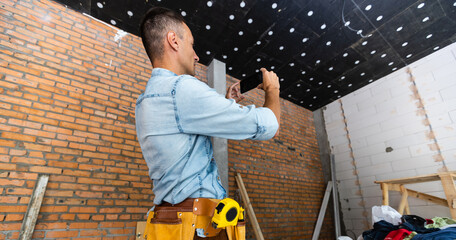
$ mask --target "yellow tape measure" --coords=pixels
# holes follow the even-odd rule
[[[223,228],[229,226],[236,226],[238,222],[244,220],[243,214],[244,210],[236,201],[230,198],[225,198],[218,203],[214,211],[214,214],[212,220],[212,224],[213,228]]]

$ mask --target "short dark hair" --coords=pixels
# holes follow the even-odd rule
[[[175,31],[179,38],[183,37],[182,23],[186,23],[183,17],[174,11],[166,8],[158,7],[153,7],[147,11],[141,23],[140,28],[140,36],[147,54],[152,62],[153,60],[162,56],[164,52],[163,45],[163,41],[168,31],[173,30]]]

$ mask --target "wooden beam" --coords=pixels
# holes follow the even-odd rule
[[[241,195],[243,201],[251,220],[253,229],[254,229],[254,233],[257,240],[264,240],[264,238],[260,227],[255,214],[251,203],[249,198],[244,184],[241,176],[238,172],[236,176],[235,175],[236,182],[240,190]]]
[[[381,183],[381,184],[383,199],[382,205],[389,205],[389,184],[387,183]]]
[[[33,191],[32,196],[30,199],[28,207],[21,228],[19,238],[21,240],[28,240],[32,238],[32,237],[39,212],[45,192],[47,184],[49,179],[49,175],[40,175]]]
[[[431,202],[433,203],[447,207],[448,207],[448,204],[446,199],[444,199],[434,196],[416,191],[409,189],[407,189],[408,195],[408,196]]]
[[[455,185],[452,174],[451,172],[447,172],[445,173],[439,173],[439,176],[441,179],[444,191],[446,196],[448,207],[449,207],[452,218],[455,219],[456,217],[456,208],[453,207],[453,200],[456,199],[456,190]]]
[[[402,196],[401,201],[398,208],[398,212],[402,215],[404,212],[405,206],[407,205],[407,201],[408,193],[405,187],[403,186],[401,186],[401,194]]]
[[[386,183],[405,184],[418,183],[423,182],[436,181],[440,180],[439,175],[437,172],[436,174],[432,174],[419,176],[403,178],[394,179],[381,181],[375,181],[375,183]],[[445,174],[456,175],[456,171],[451,171],[453,172],[448,172]]]

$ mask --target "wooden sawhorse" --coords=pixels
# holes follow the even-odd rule
[[[397,191],[401,193],[401,200],[398,208],[398,212],[402,215],[405,209],[406,214],[410,214],[410,210],[407,199],[409,196],[432,202],[449,208],[452,218],[456,220],[456,189],[453,177],[456,177],[456,170],[451,172],[445,172],[419,176],[413,177],[395,179],[380,181],[374,181],[381,185],[383,196],[383,205],[389,205],[389,191]],[[410,184],[427,182],[434,181],[438,181],[439,179],[442,183],[443,187],[446,197],[446,199],[444,199],[434,196],[409,189],[404,187],[405,184]]]

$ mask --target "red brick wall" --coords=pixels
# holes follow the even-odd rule
[[[152,184],[147,175],[147,169],[136,139],[134,120],[135,100],[143,89],[150,75],[151,67],[138,36],[127,35],[119,43],[113,41],[117,30],[74,11],[48,0],[4,0],[0,6],[0,239],[17,239],[30,197],[39,174],[51,174],[33,238],[51,239],[55,238],[134,239],[136,222],[145,220],[145,213],[153,204]],[[231,190],[235,188],[233,174],[238,171],[242,174],[265,236],[269,239],[303,239],[310,238],[324,190],[321,168],[311,112],[305,110],[287,101],[282,101],[282,127],[279,141],[256,142],[250,141],[230,141],[229,146]],[[245,104],[254,103],[262,106],[262,96],[258,93],[248,96]],[[206,82],[206,66],[199,65],[197,71],[200,78]],[[253,232],[249,228],[248,236],[253,238]],[[327,239],[334,235],[328,230]]]

